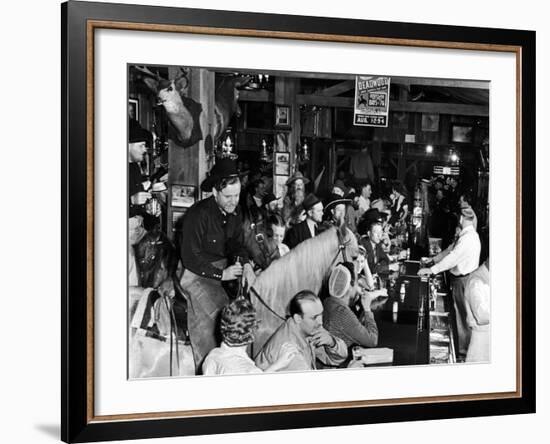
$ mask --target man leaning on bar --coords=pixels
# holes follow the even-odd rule
[[[461,231],[453,244],[433,258],[434,265],[428,268],[423,268],[418,271],[418,275],[427,276],[449,270],[452,280],[451,285],[456,317],[459,347],[459,359],[464,360],[468,349],[471,333],[467,323],[467,311],[465,297],[465,289],[469,275],[478,268],[481,248],[480,238],[474,227],[475,213],[470,206],[463,206],[460,210],[460,217],[459,224]]]

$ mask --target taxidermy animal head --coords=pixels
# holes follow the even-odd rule
[[[200,115],[202,111],[202,105],[185,95],[185,91],[188,85],[187,71],[181,68],[177,77],[173,79],[164,79],[160,77],[158,73],[153,73],[146,67],[135,66],[136,70],[143,74],[143,81],[155,95],[157,100],[157,105],[163,106],[171,126],[169,136],[175,143],[185,148],[190,146],[196,143],[203,138],[200,122]]]

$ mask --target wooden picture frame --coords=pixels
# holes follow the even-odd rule
[[[194,185],[174,184],[171,186],[170,201],[172,207],[187,208],[191,207],[195,203],[197,199],[197,189]]]
[[[274,174],[277,176],[290,176],[290,152],[285,152],[277,151],[273,153],[274,157]]]
[[[275,128],[287,130],[291,128],[291,110],[290,106],[286,105],[275,105]]]
[[[457,143],[461,143],[468,144],[473,142],[474,136],[474,128],[472,125],[454,124],[451,127],[451,141]]]
[[[129,113],[129,117],[139,122],[140,115],[139,112],[139,99],[128,98]]]
[[[61,434],[64,442],[83,442],[284,429],[494,415],[535,413],[535,254],[535,32],[524,31],[312,17],[82,2],[72,1],[61,5],[62,19],[62,283],[61,306],[62,354],[61,395],[62,401]],[[95,59],[94,34],[101,29],[146,33],[150,31],[168,33],[283,40],[288,46],[295,40],[321,42],[344,45],[351,43],[409,48],[461,49],[492,52],[503,52],[515,55],[517,109],[516,113],[515,158],[517,167],[507,177],[516,177],[516,233],[511,242],[518,246],[515,261],[516,280],[515,297],[517,308],[515,322],[515,389],[500,392],[421,397],[410,396],[393,399],[327,401],[270,405],[164,411],[136,411],[129,413],[96,414],[96,373],[94,299],[99,277],[95,272],[95,244],[101,240],[96,225],[97,185],[100,177],[95,169],[94,92]],[[274,123],[282,129],[291,127],[291,108]]]

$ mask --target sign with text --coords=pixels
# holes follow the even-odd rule
[[[390,77],[372,76],[356,76],[355,100],[354,105],[354,125],[362,126],[388,127],[388,122],[390,91]]]

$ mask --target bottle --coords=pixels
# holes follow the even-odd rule
[[[403,303],[405,299],[406,291],[405,285],[406,284],[402,283],[400,289],[400,302]]]

